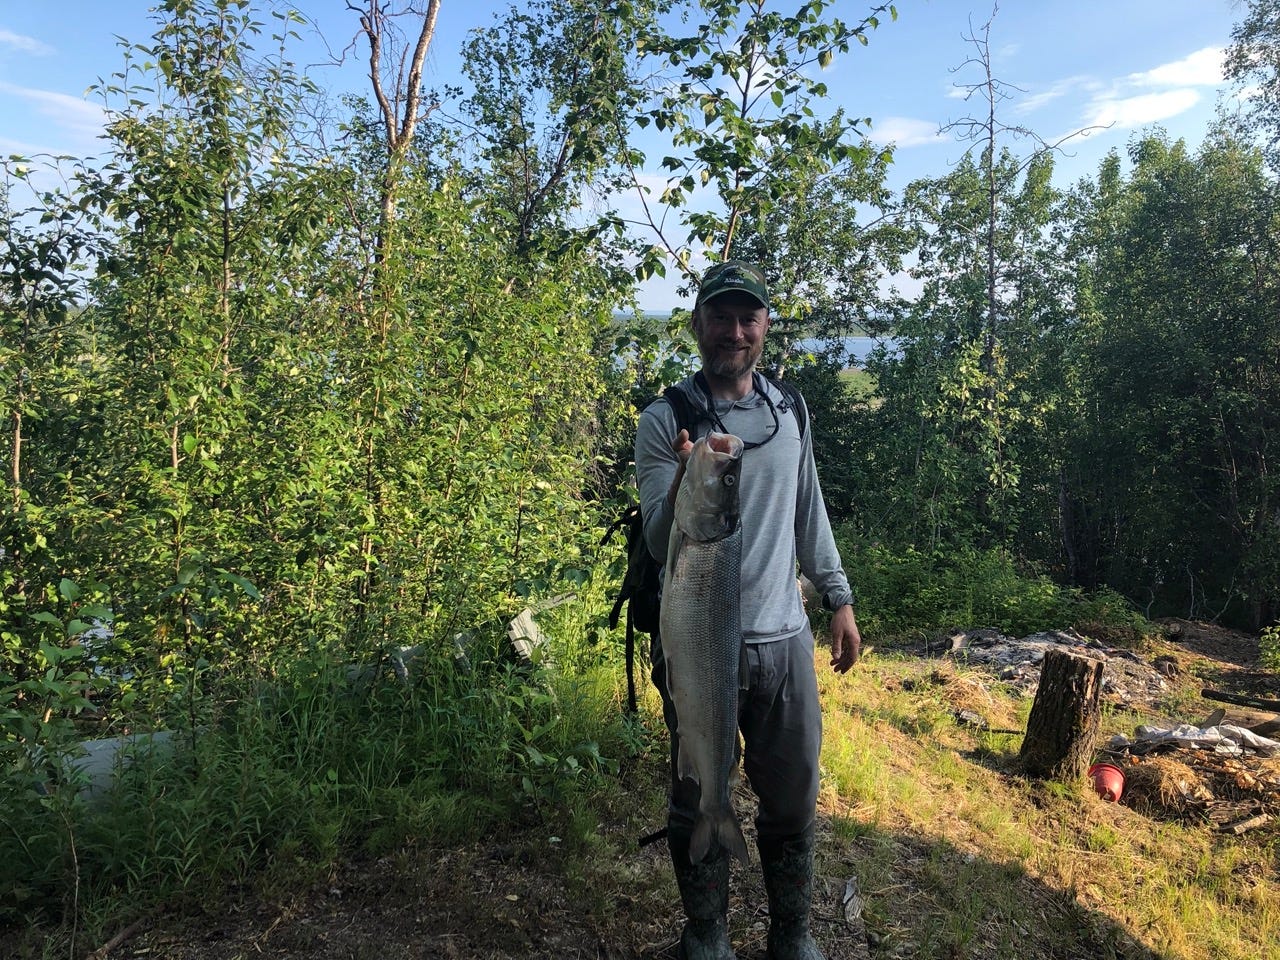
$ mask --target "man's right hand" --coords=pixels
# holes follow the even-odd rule
[[[692,452],[693,446],[688,429],[681,429],[672,442],[672,448],[678,459],[678,465],[668,492],[668,503],[674,507],[680,485],[682,481],[686,466]]]
[[[672,442],[672,449],[677,454],[682,466],[686,465],[693,448],[693,443],[687,429],[681,429]]]

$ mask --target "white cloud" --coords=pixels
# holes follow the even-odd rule
[[[59,92],[24,87],[0,81],[0,94],[13,98],[19,98],[34,106],[37,113],[52,120],[55,124],[78,137],[95,138],[102,134],[105,120],[103,108],[84,99]]]
[[[883,145],[894,144],[900,148],[947,142],[950,138],[939,130],[938,124],[930,121],[904,117],[886,117],[875,122],[867,135],[873,142]]]
[[[50,55],[55,52],[52,47],[34,38],[15,33],[7,29],[0,27],[0,46],[12,48],[21,52],[39,56]]]
[[[1080,127],[1109,127],[1113,130],[1130,129],[1164,121],[1193,109],[1204,99],[1202,88],[1219,86],[1223,83],[1222,66],[1224,51],[1222,47],[1205,47],[1180,59],[1120,77],[1106,83],[1087,76],[1075,76],[1058,81],[1018,102],[1018,113],[1029,113],[1056,100],[1075,98],[1083,104],[1079,109]]]
[[[1082,92],[1091,93],[1100,89],[1101,85],[1096,79],[1085,75],[1076,75],[1056,81],[1045,89],[1018,98],[1014,109],[1020,114],[1031,113],[1057,100],[1076,95]]]
[[[1200,101],[1201,97],[1196,90],[1185,88],[1124,98],[1099,98],[1094,101],[1086,115],[1085,126],[1112,126],[1119,129],[1138,127],[1170,118],[1191,109]]]
[[[1216,86],[1223,82],[1223,63],[1225,52],[1222,47],[1206,47],[1176,61],[1158,66],[1150,70],[1129,75],[1127,81],[1137,86],[1154,87]]]
[[[29,157],[50,152],[47,148],[28,142],[0,136],[0,154],[5,156],[14,155]]]

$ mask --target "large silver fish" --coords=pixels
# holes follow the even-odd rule
[[[745,655],[741,631],[739,584],[742,534],[739,519],[738,483],[744,446],[738,437],[714,432],[696,441],[677,494],[664,577],[660,615],[660,632],[669,693],[676,709],[679,744],[676,767],[680,777],[696,780],[702,791],[690,845],[690,859],[696,863],[705,858],[713,839],[744,863],[749,859],[743,833],[732,807],[731,792],[738,765],[738,697],[745,680]]]

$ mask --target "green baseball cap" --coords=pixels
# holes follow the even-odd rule
[[[702,279],[695,303],[695,308],[724,293],[738,291],[748,294],[758,300],[765,309],[769,309],[769,303],[766,280],[763,272],[758,266],[742,260],[729,260],[714,265],[707,270]]]

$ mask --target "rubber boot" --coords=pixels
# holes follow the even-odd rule
[[[700,863],[691,863],[689,857],[690,833],[669,829],[668,841],[675,874],[686,919],[681,935],[678,956],[684,960],[736,960],[727,932],[727,917],[729,886],[729,858],[727,852],[716,843]]]
[[[770,920],[767,942],[766,960],[824,960],[823,954],[809,933],[809,918],[812,893],[814,831],[812,825],[801,833],[788,837],[759,836],[758,843],[769,906]]]

